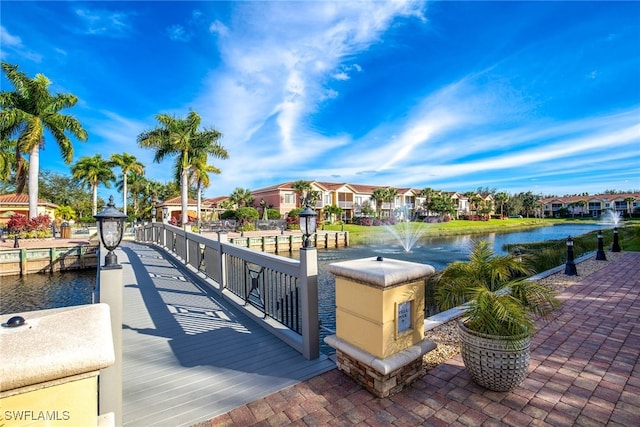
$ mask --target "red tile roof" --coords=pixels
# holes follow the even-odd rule
[[[11,194],[0,195],[0,204],[12,205],[26,204],[27,206],[29,202],[29,198],[28,194],[23,193],[19,194],[13,193]],[[57,205],[42,199],[38,199],[38,205],[45,205],[55,207],[57,207]]]

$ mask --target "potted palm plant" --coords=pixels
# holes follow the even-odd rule
[[[535,320],[539,318],[548,319],[553,309],[559,306],[555,291],[548,286],[523,279],[532,273],[521,259],[511,255],[495,255],[488,241],[476,241],[467,262],[460,261],[451,263],[443,270],[434,275],[435,299],[443,310],[466,304],[466,311],[458,323],[463,361],[473,380],[483,387],[497,391],[509,391],[518,386],[527,374],[530,357],[530,339],[535,331]]]

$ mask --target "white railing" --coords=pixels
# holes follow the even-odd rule
[[[271,332],[311,360],[319,357],[319,330],[317,276],[317,253],[315,248],[301,248],[299,261],[228,243],[226,232],[217,232],[217,240],[164,223],[151,223],[137,228],[135,235],[136,241],[156,244],[190,268],[206,276],[208,283],[223,297],[245,310],[249,315],[258,320]]]

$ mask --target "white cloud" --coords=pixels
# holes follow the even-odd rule
[[[12,35],[8,32],[4,26],[0,26],[0,44],[5,47],[10,47],[17,48],[22,47],[22,41],[20,37]]]
[[[197,110],[223,128],[224,136],[222,143],[230,151],[231,159],[225,164],[233,164],[236,157],[245,157],[252,151],[258,151],[260,165],[266,171],[270,165],[276,170],[284,166],[299,163],[301,158],[310,160],[321,157],[335,147],[345,144],[348,138],[340,137],[335,138],[320,136],[307,126],[309,119],[321,103],[339,96],[339,92],[330,86],[328,82],[347,81],[352,73],[362,72],[359,64],[342,64],[352,55],[368,48],[377,41],[397,17],[422,17],[423,2],[330,3],[326,2],[297,3],[295,8],[282,7],[280,3],[262,2],[236,3],[233,17],[227,25],[215,20],[209,27],[210,32],[223,36],[217,40],[223,63],[210,77],[209,89],[197,102]],[[255,179],[259,171],[251,171]],[[306,168],[301,168],[301,173],[306,173]]]
[[[186,42],[190,40],[192,36],[192,34],[186,30],[183,26],[178,24],[175,24],[167,28],[167,32],[170,39],[174,41]]]
[[[84,8],[79,8],[74,10],[76,15],[84,25],[80,30],[85,34],[90,35],[98,35],[112,37],[122,37],[128,34],[130,30],[129,17],[127,13]]]
[[[18,36],[11,34],[4,26],[0,26],[0,48],[0,59],[4,60],[8,59],[10,54],[13,54],[30,61],[38,63],[42,62],[42,55],[25,48],[22,39]]]
[[[209,31],[220,36],[224,37],[228,35],[229,33],[229,29],[223,23],[218,20],[217,20],[213,22],[212,22],[209,27]]]

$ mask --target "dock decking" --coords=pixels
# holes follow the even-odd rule
[[[171,260],[165,259],[157,248],[126,241],[118,252],[119,261],[123,266],[124,294],[123,333],[123,418],[125,426],[188,426],[213,417],[334,368],[335,364],[324,356],[314,361],[308,361],[296,351],[273,336],[259,325],[219,297],[209,286],[199,281],[193,273]]]

